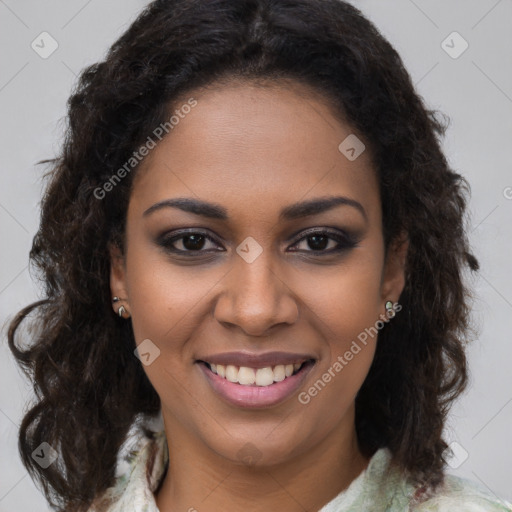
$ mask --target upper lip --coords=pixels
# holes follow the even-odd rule
[[[309,354],[290,353],[288,352],[270,352],[259,354],[244,352],[226,352],[202,357],[197,360],[203,362],[224,365],[242,366],[252,368],[261,368],[298,363],[302,363],[315,357]]]

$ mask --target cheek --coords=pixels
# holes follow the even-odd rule
[[[156,391],[169,404],[173,404],[176,409],[184,410],[184,403],[193,399],[186,385],[194,357],[194,345],[189,341],[201,337],[200,330],[203,325],[200,320],[207,316],[208,294],[223,275],[217,269],[197,266],[179,266],[171,263],[162,252],[146,247],[143,243],[132,238],[133,242],[129,248],[126,263],[128,294],[130,298],[130,311],[135,340],[137,345],[148,339],[156,345],[158,356],[150,365],[144,365],[144,370]]]
[[[309,322],[313,324],[316,332],[324,339],[324,349],[317,373],[317,379],[311,388],[304,389],[305,395],[302,403],[314,409],[318,408],[318,415],[327,403],[338,403],[340,407],[331,414],[341,415],[354,399],[368,372],[374,357],[379,329],[384,326],[379,315],[383,313],[380,294],[381,268],[382,264],[377,245],[374,252],[369,250],[357,252],[333,273],[326,274],[325,278],[315,279],[315,285],[307,294],[309,301]]]
[[[333,279],[331,283],[332,293],[328,301],[324,298],[322,303],[318,302],[311,321],[315,323],[317,333],[325,340],[323,353],[315,374],[315,379],[302,389],[297,398],[298,402],[304,407],[304,413],[314,427],[315,435],[323,436],[345,416],[352,405],[368,373],[374,357],[379,330],[375,328],[379,319],[380,308],[378,279],[379,275],[369,272],[364,279],[362,275],[341,277],[337,281]]]
[[[195,310],[201,308],[201,300],[214,285],[216,272],[201,270],[197,267],[173,265],[157,251],[146,251],[141,248],[130,253],[127,259],[128,293],[130,297],[130,307],[134,332],[137,341],[147,338],[153,339],[159,344],[164,345],[164,341],[171,339],[179,340],[187,336],[187,330],[194,329],[191,324],[195,315]]]
[[[187,341],[197,335],[198,327],[197,312],[201,306],[201,299],[212,285],[192,272],[189,267],[181,268],[171,264],[160,254],[145,250],[140,243],[128,256],[127,261],[128,291],[130,299],[131,318],[136,345],[148,339],[157,347],[157,357],[143,368],[152,385],[162,400],[162,406],[177,411],[184,411],[195,405],[194,393],[188,392],[187,386],[192,358]],[[186,423],[186,418],[181,419]]]
[[[380,290],[382,266],[382,258],[378,249],[378,244],[373,244],[356,250],[341,264],[334,269],[325,269],[316,273],[314,278],[303,282],[301,294],[308,303],[308,307],[313,313],[312,318],[317,317],[318,321],[316,326],[330,342],[332,346],[336,346],[341,350],[367,328],[374,325],[383,311]]]

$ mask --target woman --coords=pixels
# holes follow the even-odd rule
[[[441,434],[450,405],[467,385],[464,345],[468,329],[468,291],[462,279],[465,268],[479,269],[463,228],[467,189],[465,180],[449,168],[437,140],[445,128],[419,99],[397,53],[356,9],[338,0],[213,0],[164,0],[152,2],[111,49],[105,61],[85,69],[69,102],[69,126],[63,150],[53,167],[31,256],[44,276],[47,298],[22,310],[9,330],[10,349],[34,380],[39,402],[26,414],[19,431],[22,459],[56,509],[69,511],[318,510],[325,512],[352,510],[512,510],[511,506],[469,481],[443,474],[449,450]],[[35,320],[31,347],[23,349],[14,341],[16,329],[30,313]]]

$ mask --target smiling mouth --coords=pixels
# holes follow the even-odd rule
[[[314,359],[309,359],[302,362],[298,362],[293,364],[271,366],[262,368],[254,368],[242,366],[216,364],[200,361],[200,363],[205,365],[211,372],[232,383],[239,384],[243,386],[266,387],[285,380],[300,372],[307,366],[314,364]]]

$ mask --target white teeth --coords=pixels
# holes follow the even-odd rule
[[[238,368],[232,365],[228,365],[226,368],[226,376],[225,378],[229,381],[234,383],[238,382]]]
[[[274,381],[274,375],[271,367],[267,367],[263,368],[257,369],[256,374],[256,381],[255,381],[258,386],[267,386],[273,383]]]
[[[240,367],[240,368],[238,372],[238,382],[243,385],[249,385],[253,384],[256,380],[256,376],[255,372],[252,368],[244,367]]]
[[[298,363],[285,365],[277,365],[274,367],[268,367],[256,369],[245,367],[239,367],[232,365],[210,364],[211,371],[233,383],[238,383],[242,385],[247,385],[268,386],[276,382],[281,382],[291,375],[301,367],[302,363]]]
[[[285,369],[284,365],[277,365],[274,369],[273,373],[273,377],[274,381],[279,382],[283,381],[286,377],[285,373]]]

